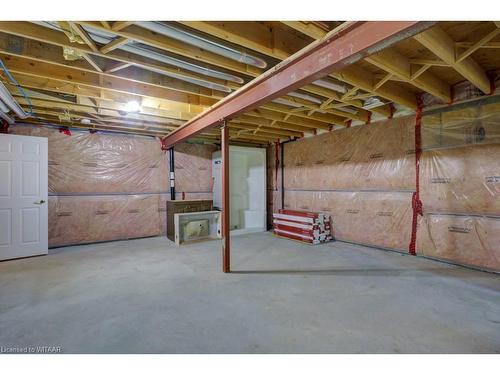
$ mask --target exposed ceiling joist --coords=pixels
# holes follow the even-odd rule
[[[243,88],[230,95],[167,136],[165,140],[166,146],[170,147],[216,124],[222,120],[234,118],[243,113],[284,94],[305,85],[326,75],[334,70],[353,63],[367,55],[370,50],[375,50],[382,46],[386,47],[423,30],[431,25],[430,23],[412,22],[362,22],[347,25],[343,31],[334,35],[328,35],[306,47],[278,66],[262,75]]]
[[[314,39],[319,39],[323,37],[328,30],[324,30],[324,29],[311,22],[295,21],[282,21],[280,22]]]
[[[117,37],[119,38],[116,38],[112,41],[105,45],[100,48],[100,52],[103,52],[101,53],[106,54],[111,51],[129,42],[129,39],[121,37]]]
[[[455,41],[439,26],[434,26],[434,27],[419,34],[413,37],[438,57],[455,69],[461,75],[484,93],[489,94],[491,90],[491,86],[488,77],[482,68],[469,56],[458,62],[456,56]]]
[[[422,72],[417,76],[413,76],[411,61],[393,49],[386,49],[378,53],[370,56],[365,59],[365,60],[385,71],[394,75],[412,84],[418,88],[433,95],[446,102],[451,102],[451,90],[450,85],[440,79],[429,72]]]
[[[96,52],[98,51],[98,47],[92,39],[88,34],[79,24],[72,22],[68,22],[71,27],[82,39],[91,49],[92,51]]]
[[[305,46],[308,42],[289,35],[278,28],[272,29],[258,23],[254,23],[253,27],[246,32],[241,31],[251,26],[244,22],[223,22],[181,21],[185,25],[214,36],[255,50],[278,59],[283,59],[287,58]],[[417,108],[415,103],[409,106],[408,98],[402,97],[401,99],[396,93],[404,90],[395,88],[395,90],[381,90],[384,92],[394,92],[394,94],[385,96],[380,93],[380,96],[413,109]],[[368,91],[373,85],[374,78],[367,72],[365,72],[363,90]],[[375,108],[372,110],[387,116],[390,115],[390,108]],[[338,74],[333,77],[347,83],[352,84],[353,80],[343,80],[344,76],[349,77],[349,74]],[[309,85],[303,88],[304,91],[313,92],[310,88],[317,86]],[[330,94],[324,97],[329,98],[336,94],[330,90]],[[326,32],[322,31],[324,37]],[[321,32],[317,30],[318,35]],[[337,100],[342,101],[339,97]]]

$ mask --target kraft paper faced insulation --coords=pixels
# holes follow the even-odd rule
[[[333,234],[336,239],[404,251],[407,247],[410,240],[412,215],[410,194],[403,192],[347,192],[333,191],[327,192],[285,191],[285,208],[314,211],[319,211],[328,213],[332,217]]]
[[[426,150],[422,153],[420,182],[421,186],[421,198],[426,212],[500,214],[500,144],[487,144],[462,147]]]
[[[168,154],[161,150],[159,140],[146,137],[72,131],[70,136],[60,133],[58,129],[31,125],[17,125],[10,128],[12,134],[47,137],[49,158],[49,247],[161,235],[166,233],[166,200],[170,199],[169,187]],[[211,199],[211,153],[216,149],[213,145],[180,144],[175,147],[176,185],[176,199],[181,199],[183,191],[186,199]]]
[[[415,189],[415,115],[323,134],[285,144],[285,208],[330,212],[332,216],[334,236],[339,239],[407,252],[411,234],[412,194]],[[500,241],[500,103],[462,105],[424,116],[422,122],[422,153],[420,161],[420,196],[425,214],[419,218],[417,233],[417,253],[450,262],[499,271]],[[273,202],[269,208],[276,212],[279,207],[272,193]],[[272,177],[274,164],[269,170],[268,185]]]
[[[160,217],[158,209],[158,195],[131,195],[115,196],[49,196],[49,242],[51,247],[73,244],[86,243],[159,235],[160,225]]]
[[[69,136],[61,133],[56,129],[32,126],[16,126],[12,128],[14,134],[20,134],[47,137],[49,145],[48,156],[48,171],[49,193],[156,193],[167,190],[168,184],[167,177],[168,168],[165,152],[161,151],[159,140],[146,137],[104,134],[75,131]]]
[[[413,190],[415,185],[414,140],[414,117],[410,116],[373,124],[335,131],[285,144],[285,189],[365,189],[388,190]]]
[[[212,145],[204,145],[183,143],[174,147],[175,153],[174,157],[176,178],[176,192],[212,192],[212,171],[211,166],[212,158],[212,154],[217,148]]]
[[[418,239],[419,253],[429,257],[445,260],[460,264],[469,265],[495,271],[500,271],[500,218],[481,216],[464,216],[437,214],[426,214],[420,220],[417,233]]]
[[[428,115],[424,115],[422,119],[422,145],[423,149],[450,147],[457,147],[469,145],[496,144],[500,143],[500,103],[491,103],[493,104],[473,105],[464,108]]]

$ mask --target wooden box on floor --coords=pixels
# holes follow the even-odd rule
[[[198,200],[177,200],[173,201],[171,200],[167,201],[167,236],[170,240],[175,241],[175,228],[174,215],[177,213],[187,213],[192,212],[211,211],[213,208],[213,200],[208,200],[200,199]]]

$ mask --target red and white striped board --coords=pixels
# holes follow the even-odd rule
[[[332,240],[331,229],[331,221],[329,216],[325,214],[316,212],[300,211],[294,210],[282,209],[277,213],[273,214],[273,221],[274,233],[278,236],[315,244],[326,242]]]

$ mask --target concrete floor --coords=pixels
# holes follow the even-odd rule
[[[220,243],[216,241],[176,248],[164,238],[151,238],[55,249],[49,256],[0,262],[0,347],[60,346],[65,353],[487,353],[500,353],[500,276],[467,269],[438,262],[339,242],[314,247],[276,238],[267,233],[234,237],[232,266],[237,272],[227,275],[220,273]]]

